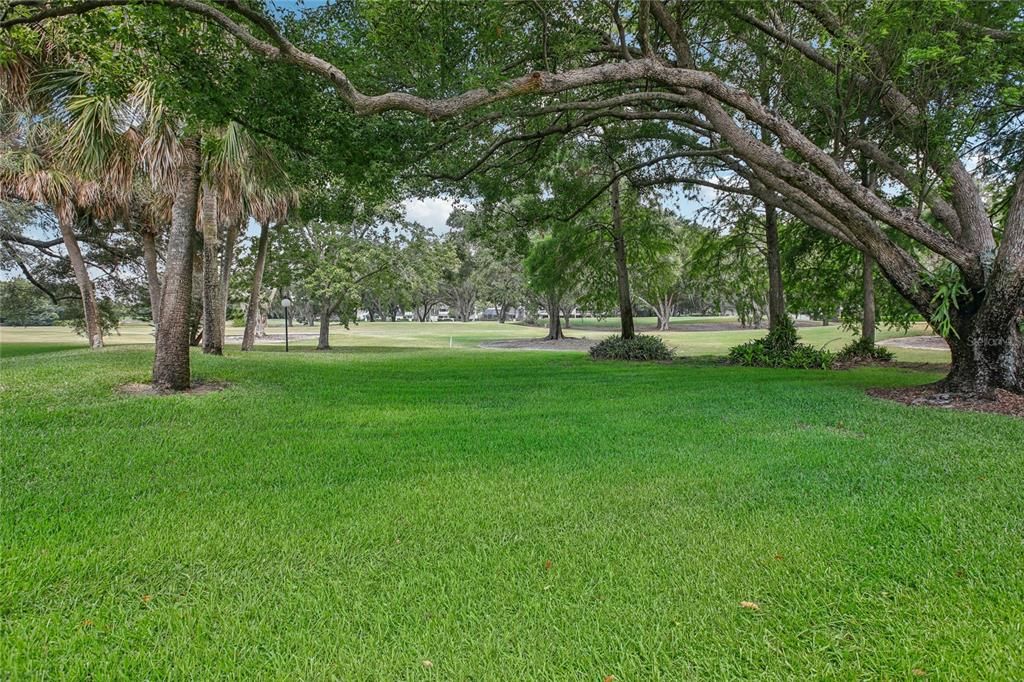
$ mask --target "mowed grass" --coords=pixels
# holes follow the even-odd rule
[[[331,352],[230,352],[224,359],[193,355],[196,378],[231,382],[224,392],[195,396],[125,397],[114,387],[147,378],[152,351],[137,347],[25,355],[0,359],[3,551],[0,566],[0,667],[5,678],[568,679],[918,679],[1012,679],[1024,676],[1024,422],[1006,417],[907,407],[865,397],[864,388],[930,382],[938,374],[897,369],[815,372],[734,368],[699,362],[645,365],[592,362],[582,354],[362,346]]]
[[[404,322],[353,323],[348,329],[336,324],[331,327],[331,344],[343,348],[429,348],[478,349],[482,343],[511,339],[539,339],[547,333],[545,328],[520,324],[485,322],[460,323],[456,322],[424,323]],[[767,334],[767,329],[742,329],[730,317],[680,317],[673,320],[672,329],[664,332],[655,331],[655,318],[637,318],[637,329],[642,333],[659,335],[682,356],[725,356],[730,347]],[[86,347],[86,341],[65,326],[20,328],[0,327],[0,357]],[[798,328],[803,343],[838,351],[855,337],[854,332],[832,325]],[[599,340],[618,332],[617,319],[574,319],[565,333],[568,337]],[[147,323],[129,322],[104,339],[108,346],[132,345],[151,346],[153,342],[152,327]],[[949,363],[949,352],[944,350],[892,348],[898,360],[919,363]],[[292,325],[290,346],[297,348],[315,348],[318,327]],[[268,330],[275,338],[258,340],[257,347],[266,350],[283,350],[283,320],[270,320]],[[878,340],[930,333],[924,325],[915,325],[905,335],[901,330],[881,329],[878,333]],[[226,347],[239,348],[242,328],[228,327]],[[720,331],[692,331],[693,325],[734,324],[737,328]]]

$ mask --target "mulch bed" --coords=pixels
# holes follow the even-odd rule
[[[119,386],[116,390],[120,394],[128,396],[160,396],[183,395],[202,395],[222,391],[229,387],[229,383],[221,382],[207,382],[195,381],[188,390],[180,391],[168,391],[159,389],[148,383],[130,383]]]
[[[935,407],[965,411],[995,413],[1024,419],[1024,396],[1000,389],[996,389],[991,399],[946,393],[941,385],[935,384],[928,385],[899,388],[882,388],[870,389],[866,392],[874,397],[898,402],[906,405]]]

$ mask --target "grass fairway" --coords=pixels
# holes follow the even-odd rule
[[[194,358],[195,377],[232,382],[225,392],[197,396],[123,397],[114,386],[147,378],[152,351],[137,347],[24,355],[0,359],[0,447],[3,453],[0,669],[4,678],[259,679],[618,679],[917,679],[1018,679],[1024,676],[1024,420],[887,404],[864,396],[864,387],[930,382],[937,374],[894,369],[821,372],[743,369],[706,364],[634,365],[591,362],[582,354],[351,346],[329,354],[265,352]]]

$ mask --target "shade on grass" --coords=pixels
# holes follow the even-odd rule
[[[0,442],[3,454],[0,668],[14,679],[32,675],[208,679],[212,676],[367,679],[679,679],[853,677],[910,678],[915,670],[942,678],[1010,679],[1024,675],[1024,421],[903,406],[868,399],[864,387],[929,382],[935,375],[896,370],[806,372],[697,365],[632,365],[592,362],[579,354],[351,349],[333,353],[232,353],[223,359],[193,355],[197,377],[230,381],[230,390],[201,396],[125,397],[114,386],[147,378],[151,353],[128,348],[4,358]]]

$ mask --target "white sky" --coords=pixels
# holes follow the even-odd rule
[[[455,206],[456,201],[449,197],[441,197],[431,197],[419,199],[409,199],[403,202],[403,207],[406,219],[410,221],[417,222],[431,229],[438,234],[448,232],[447,221]]]

